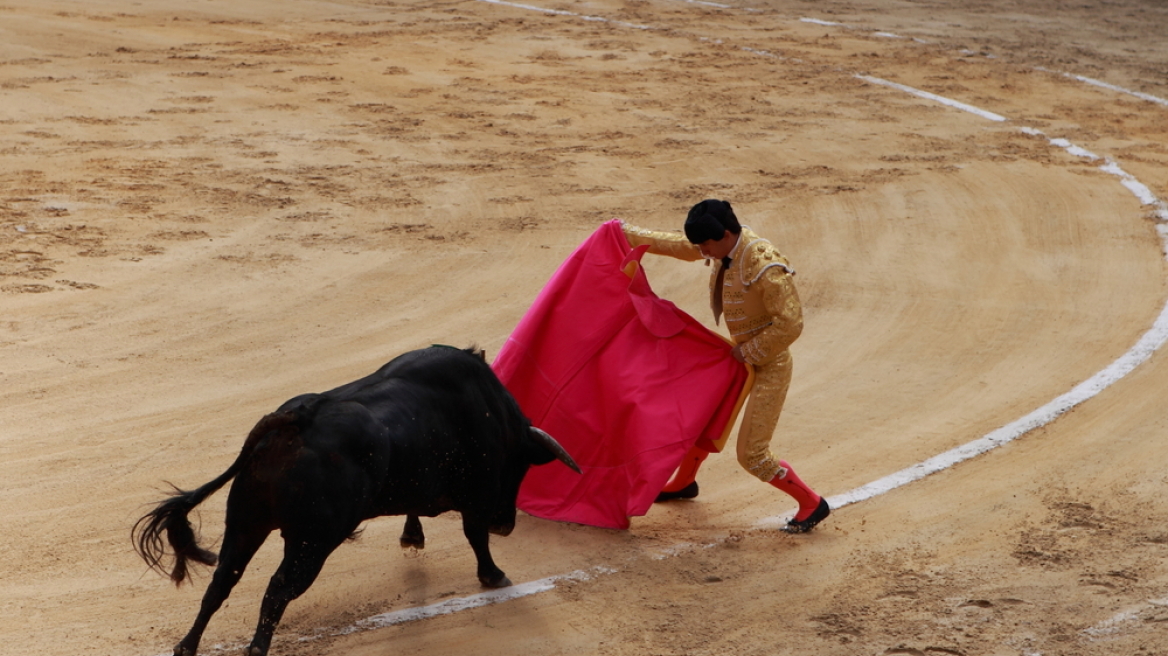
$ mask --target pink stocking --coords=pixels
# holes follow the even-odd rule
[[[677,470],[671,479],[664,487],[662,492],[677,492],[690,485],[695,481],[698,470],[703,462],[709,455],[708,451],[695,446],[684,456]]]
[[[795,516],[795,521],[802,521],[807,519],[816,509],[819,504],[821,497],[805,484],[796,474],[789,464],[785,461],[780,460],[779,464],[785,469],[785,475],[782,470],[769,483],[794,498],[799,503],[799,510]]]

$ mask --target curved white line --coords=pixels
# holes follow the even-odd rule
[[[1035,70],[1070,78],[1083,83],[1130,96],[1168,107],[1168,100],[1145,92],[1129,89],[1094,78],[1062,71],[1053,70],[1043,67],[1034,67]],[[837,27],[863,32],[863,29],[852,26],[839,22],[808,18],[802,18],[798,21],[828,27]],[[871,32],[871,36],[880,36],[886,39],[903,39],[899,35],[886,32]],[[928,43],[930,42],[913,36],[913,41],[920,43]],[[974,51],[968,50],[960,50],[967,55],[972,55]],[[985,55],[993,61],[995,57],[991,55]],[[743,11],[755,11],[755,9],[747,8]]]
[[[1007,121],[1006,117],[951,99],[901,84],[867,75],[859,74],[855,76],[871,83],[890,87],[915,96],[930,100],[974,114],[991,121],[1000,122]]]
[[[1051,70],[1044,67],[1035,67],[1035,70],[1056,74],[1091,85],[1124,94],[1133,96],[1141,99],[1168,107],[1168,99],[1162,98],[1146,93],[1128,89],[1102,81],[1080,75]]]
[[[601,17],[585,15],[565,10],[559,10],[512,2],[504,0],[475,0],[477,1],[506,6],[548,14],[575,17],[588,21],[603,22],[640,30],[650,30],[655,28],[649,26],[613,20]]]
[[[1106,367],[1069,391],[1028,414],[977,439],[882,478],[839,495],[827,498],[834,509],[869,499],[948,468],[1014,440],[1037,428],[1047,425],[1069,410],[1100,393],[1149,359],[1168,339],[1168,305],[1166,305],[1154,323],[1153,327],[1142,336],[1133,347]],[[788,514],[760,520],[755,526],[766,527],[784,523],[792,516]]]
[[[492,590],[470,596],[450,599],[423,607],[409,608],[377,615],[362,620],[331,635],[344,635],[361,631],[386,627],[453,613],[461,611],[529,596],[554,589],[560,581],[584,581],[589,580],[600,574],[612,573],[617,570],[602,566],[598,566],[588,570],[578,570],[567,574],[553,576],[496,590]]]

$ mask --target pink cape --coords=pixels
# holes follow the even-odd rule
[[[687,451],[698,442],[709,451],[733,422],[749,372],[731,357],[731,345],[671,303],[655,296],[642,269],[637,264],[648,247],[631,248],[617,220],[606,222],[563,263],[529,309],[499,353],[492,367],[534,424],[554,436],[582,467],[581,476],[557,461],[530,469],[521,487],[517,507],[534,516],[609,528],[629,528],[629,517],[644,515]]]

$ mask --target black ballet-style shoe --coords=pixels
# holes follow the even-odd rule
[[[699,492],[698,482],[694,481],[685,487],[677,491],[671,492],[662,492],[656,497],[655,502],[659,502],[677,499],[691,499],[697,497]]]
[[[794,534],[806,533],[810,531],[823,520],[828,517],[831,511],[830,507],[825,498],[822,497],[817,507],[810,516],[804,520],[799,521],[789,520],[787,524],[779,529],[787,533]]]

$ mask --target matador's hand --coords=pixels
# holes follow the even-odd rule
[[[732,355],[734,359],[741,363],[745,363],[745,359],[742,353],[741,345],[735,345],[732,350]]]

